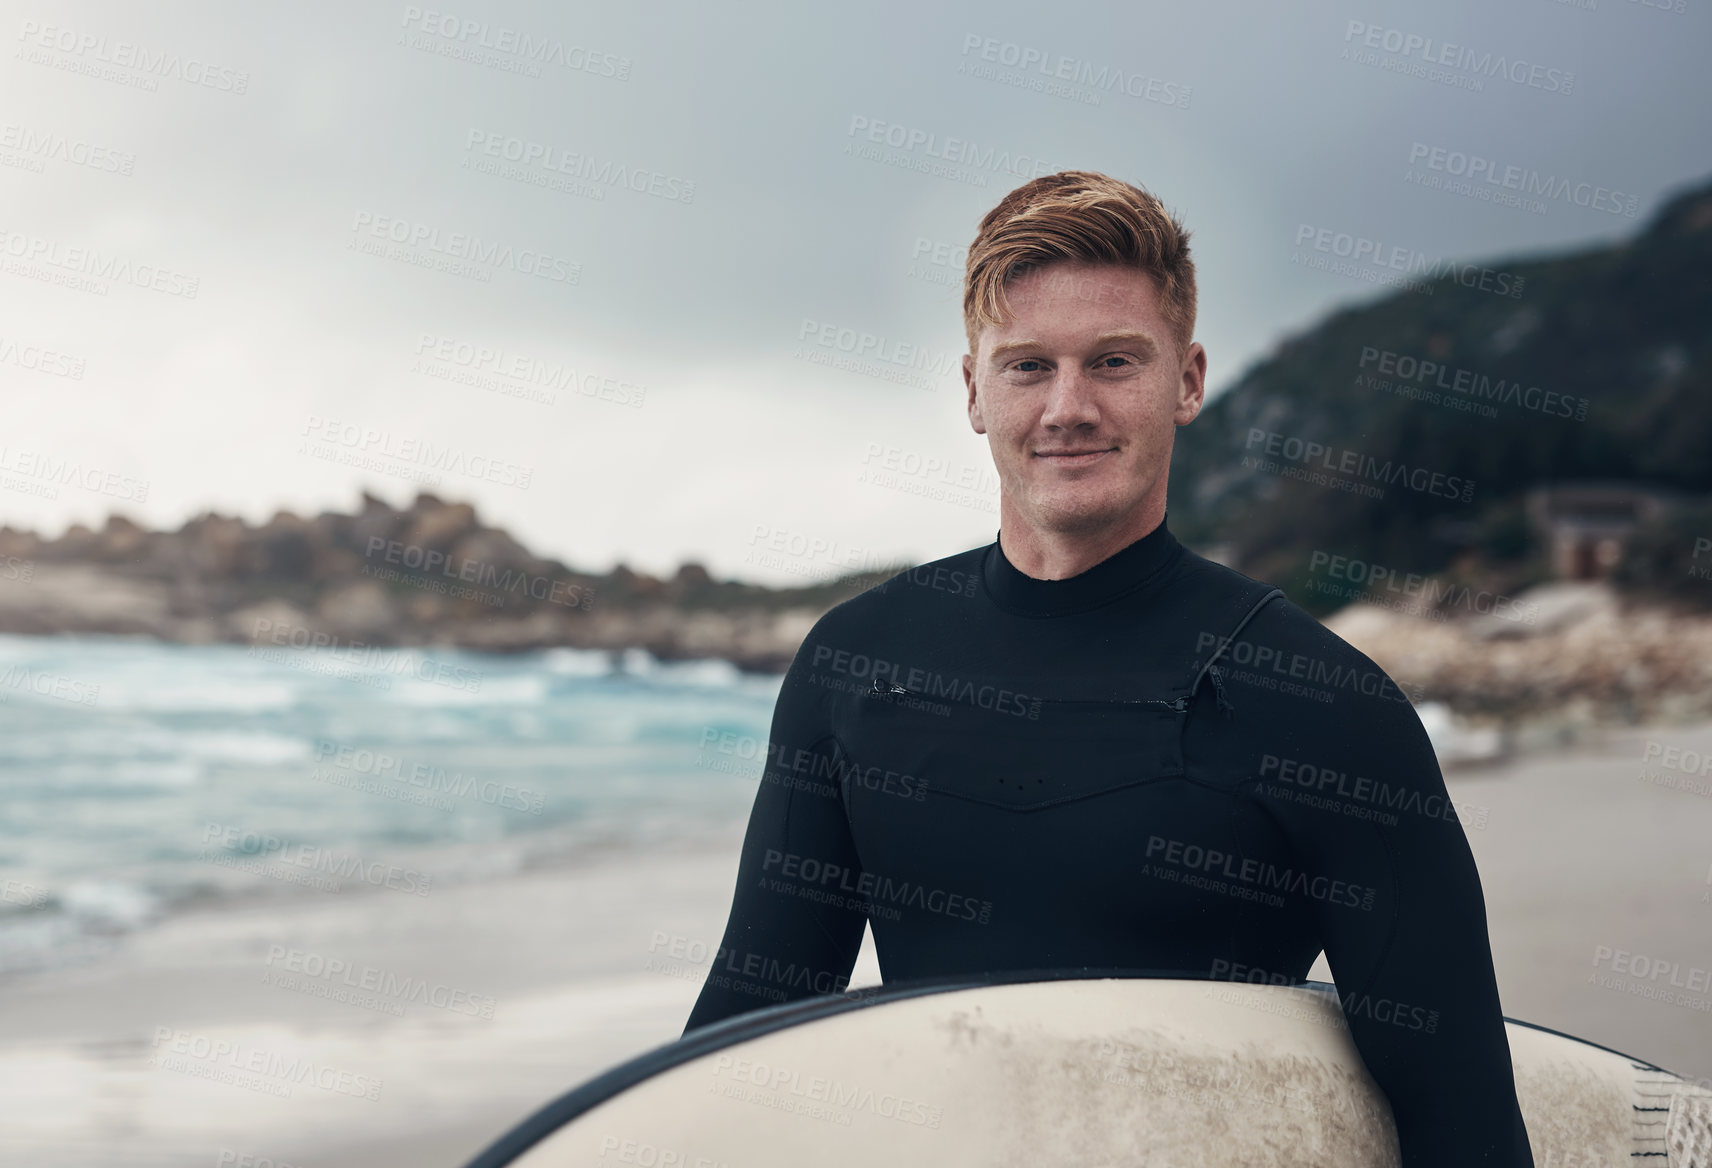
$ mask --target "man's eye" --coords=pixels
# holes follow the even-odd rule
[[[1018,362],[1012,368],[1022,372],[1031,372],[1033,371],[1021,368],[1026,365],[1034,365],[1038,366],[1042,364],[1038,359],[1024,359]]]
[[[1115,355],[1102,359],[1102,363],[1115,361],[1128,363],[1128,358],[1119,355]],[[1103,367],[1114,368],[1117,366],[1106,365]]]

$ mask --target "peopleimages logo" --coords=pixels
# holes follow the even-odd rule
[[[264,974],[264,983],[291,989],[303,989],[303,983],[277,979],[273,973],[296,975],[309,979],[309,985],[324,984],[330,988],[336,982],[341,990],[371,991],[397,1005],[409,1002],[491,1020],[496,1003],[494,998],[418,978],[398,975],[391,971],[313,952],[270,944],[265,963],[272,974]],[[313,996],[330,996],[324,992]]]
[[[480,152],[490,157],[611,187],[623,186],[633,191],[672,201],[688,203],[693,201],[696,185],[694,181],[642,167],[636,167],[553,145],[472,127],[466,137],[466,153]],[[600,197],[605,193],[601,188],[596,188]]]
[[[14,338],[0,336],[0,363],[53,376],[82,381],[87,363],[86,357],[72,355],[38,345],[20,342]]]
[[[61,279],[46,280],[105,296],[112,283],[125,284],[171,296],[195,300],[199,291],[199,278],[161,265],[135,261],[129,257],[91,247],[64,244],[60,241],[0,228],[0,258],[19,261],[24,267],[6,266],[7,272],[46,279],[50,274],[43,269],[56,269]]]
[[[919,152],[922,156],[987,171],[999,172],[1023,179],[1042,177],[1059,169],[1045,161],[1023,153],[1017,154],[988,145],[984,148],[972,141],[954,137],[944,137],[923,129],[852,114],[847,133],[848,138],[860,137],[870,143],[880,144],[909,153]]]
[[[1345,1029],[1349,1019],[1363,1018],[1409,1030],[1431,1034],[1436,1033],[1440,1017],[1439,1011],[1383,997],[1377,999],[1365,994],[1340,995],[1334,988],[1334,996],[1341,1008],[1340,1012],[1323,1019],[1340,1029]],[[1284,987],[1302,995],[1305,1001],[1317,1000],[1322,993],[1287,975],[1222,959],[1215,959],[1210,970],[1211,980]],[[1274,995],[1260,1000],[1251,996],[1246,1000],[1225,998],[1235,1003],[1266,1009],[1266,1004],[1277,1001]],[[1309,1020],[1322,1021],[1319,1016]]]
[[[1683,790],[1702,796],[1712,795],[1712,751],[1702,752],[1648,740],[1643,751],[1643,764],[1651,763],[1655,766],[1644,765],[1637,777],[1640,781],[1667,788]]]
[[[242,1042],[217,1038],[157,1025],[152,1045],[162,1054],[150,1057],[151,1065],[290,1097],[290,1084],[299,1084],[374,1101],[380,1097],[381,1080],[315,1061],[303,1056],[248,1046]]]
[[[1506,595],[1445,581],[1433,576],[1405,572],[1379,564],[1315,549],[1310,554],[1309,571],[1312,576],[1323,574],[1343,583],[1314,579],[1307,584],[1308,590],[1393,607],[1387,594],[1401,593],[1405,597],[1418,601],[1433,615],[1438,615],[1439,606],[1460,607],[1478,615],[1492,615],[1502,619],[1535,624],[1539,606],[1537,602],[1519,601]]]
[[[1410,695],[1380,669],[1359,669],[1346,663],[1337,663],[1245,639],[1232,639],[1226,635],[1203,630],[1198,633],[1195,650],[1197,663],[1203,653],[1211,649],[1210,660],[1253,670],[1259,678],[1289,678],[1326,687],[1328,692],[1346,688],[1363,695],[1412,705]],[[1233,679],[1248,680],[1240,671],[1232,674]]]
[[[1090,92],[1082,99],[1089,104],[1099,104],[1099,94],[1115,91],[1132,97],[1182,108],[1188,108],[1192,92],[1190,87],[1133,69],[1095,64],[1091,61],[967,32],[963,39],[961,55],[967,59],[973,52],[980,60],[1018,69],[1027,88],[1060,96],[1079,96],[1073,87],[1086,86]],[[1044,81],[1025,75],[1038,73]]]
[[[1463,823],[1456,804],[1445,794],[1434,792],[1423,793],[1421,788],[1390,784],[1383,779],[1375,779],[1268,753],[1263,755],[1257,775],[1287,786],[1294,786],[1319,795],[1327,793],[1348,800],[1453,823]],[[1470,822],[1478,828],[1486,827],[1487,809],[1469,804],[1463,808],[1471,811]],[[1345,805],[1341,810],[1355,818],[1374,818],[1349,807]],[[1379,820],[1393,826],[1397,821],[1394,815]]]
[[[1499,162],[1479,155],[1415,141],[1411,145],[1408,158],[1410,165],[1423,164],[1427,170],[1547,200],[1556,200],[1628,218],[1638,217],[1639,196],[1584,182],[1576,182],[1564,177],[1540,174],[1537,170]]]
[[[412,6],[403,8],[401,26],[447,43],[512,56],[531,67],[533,76],[538,76],[539,65],[545,64],[620,80],[629,80],[632,58],[609,52],[604,52],[504,25],[491,25],[487,21],[461,17],[454,13]]]
[[[417,361],[412,367],[412,372],[499,392],[506,396],[529,397],[548,405],[555,404],[557,391],[573,391],[581,395],[640,409],[648,388],[560,360],[549,360],[422,331],[415,346]]]
[[[43,131],[14,122],[0,123],[0,148],[17,151],[33,159],[62,161],[96,170],[129,176],[134,172],[135,154],[51,131]]]
[[[161,49],[70,28],[42,24],[34,20],[23,20],[17,39],[28,47],[56,51],[78,61],[136,70],[148,76],[146,89],[153,90],[159,86],[156,78],[165,77],[238,95],[246,93],[250,74],[246,71],[212,64],[171,50]],[[77,72],[91,72],[86,68],[71,68]]]
[[[299,444],[299,453],[305,452],[309,441],[325,444],[331,448],[342,448],[367,456],[418,464],[435,471],[450,473],[521,489],[529,489],[534,466],[516,464],[504,458],[481,454],[460,446],[354,422],[307,414],[300,432],[306,439]]]
[[[522,248],[458,231],[443,231],[440,226],[359,210],[353,215],[351,247],[355,247],[366,238],[386,244],[433,252],[450,261],[460,261],[486,274],[491,270],[506,270],[554,282],[574,285],[580,282],[581,265],[536,249]]]
[[[1303,895],[1319,901],[1371,911],[1375,903],[1377,888],[1288,868],[1280,869],[1270,862],[1238,856],[1190,842],[1149,835],[1145,854],[1148,859],[1161,861],[1182,869],[1210,873],[1254,887]]]
[[[850,906],[863,905],[872,913],[900,920],[897,907],[912,908],[984,925],[989,923],[993,906],[991,901],[927,886],[908,880],[896,880],[889,876],[868,870],[854,871],[837,863],[767,848],[763,864],[763,872],[777,871],[786,879],[824,890],[830,885],[850,895]],[[785,881],[762,878],[763,885],[773,891],[791,891]]]
[[[1362,57],[1356,55],[1361,49],[1380,50],[1405,68],[1393,67],[1393,71],[1410,72],[1431,80],[1450,80],[1433,74],[1463,74],[1458,79],[1464,88],[1481,89],[1485,79],[1498,78],[1520,85],[1566,95],[1573,93],[1576,73],[1437,39],[1402,30],[1350,19],[1346,24],[1344,57],[1366,64],[1380,63],[1371,52]]]
[[[1358,366],[1362,371],[1372,369],[1391,378],[1423,388],[1428,386],[1485,402],[1496,401],[1555,416],[1584,421],[1591,402],[1586,398],[1543,389],[1537,385],[1525,385],[1521,379],[1493,378],[1486,374],[1372,346],[1362,346]],[[1357,387],[1390,388],[1389,383],[1373,381],[1366,387],[1358,377]]]
[[[845,1112],[861,1112],[918,1126],[939,1128],[943,1114],[941,1107],[858,1084],[819,1076],[809,1076],[794,1068],[757,1062],[723,1053],[716,1058],[712,1076],[760,1088],[767,1093],[824,1103]],[[761,1098],[751,1098],[752,1102],[772,1102]],[[846,1115],[840,1122],[849,1123]]]
[[[1387,246],[1384,241],[1300,222],[1293,240],[1298,248],[1305,245],[1318,252],[1368,265],[1372,268],[1404,272],[1420,281],[1434,281],[1448,277],[1461,286],[1515,299],[1521,299],[1526,278],[1471,263],[1460,263],[1442,255],[1435,260],[1422,251],[1397,245]],[[1423,288],[1430,293],[1430,286],[1423,284]]]
[[[1321,443],[1258,428],[1249,428],[1245,450],[1254,451],[1257,446],[1267,455],[1304,466],[1317,465],[1329,472],[1374,482],[1399,485],[1420,493],[1465,502],[1472,501],[1474,480],[1444,474],[1390,459],[1382,460],[1355,450],[1335,448]]]
[[[973,681],[914,666],[824,644],[816,644],[811,663],[814,667],[860,679],[872,678],[886,688],[876,688],[875,694],[881,696],[902,692],[917,698],[944,699],[990,711],[1038,720],[1041,698],[989,683],[978,685]]]
[[[547,576],[522,572],[510,567],[501,570],[498,565],[414,544],[406,544],[376,535],[369,537],[364,556],[371,560],[379,553],[386,563],[400,565],[413,572],[480,584],[497,590],[567,607],[589,609],[592,605],[592,585],[553,579]],[[370,574],[371,564],[365,564],[363,574]]]
[[[458,770],[449,771],[442,766],[370,749],[318,738],[314,746],[314,757],[319,763],[332,759],[333,765],[356,776],[370,776],[388,783],[423,788],[432,793],[472,799],[487,805],[539,815],[544,805],[544,795],[533,790]]]
[[[749,773],[750,768],[738,764],[757,761],[763,762],[763,780],[830,797],[840,797],[848,786],[920,802],[926,799],[928,783],[925,778],[871,764],[866,767],[842,756],[783,743],[762,740],[709,726],[703,730],[697,766],[729,773]],[[709,757],[710,750],[729,761]]]
[[[754,527],[744,562],[804,575],[821,574],[823,565],[842,574],[896,570],[899,562],[893,557],[867,549],[841,544],[835,539],[758,522]]]
[[[882,362],[905,370],[922,372],[934,377],[943,377],[960,368],[960,356],[954,353],[886,338],[882,335],[807,318],[801,318],[797,340],[862,360]],[[919,387],[931,390],[937,386],[932,380],[919,380]]]
[[[1705,996],[1712,990],[1712,970],[1692,965],[1685,971],[1679,962],[1666,960],[1605,945],[1597,945],[1593,961],[1594,969],[1586,983],[1704,1012],[1712,1012],[1712,997]],[[1601,972],[1608,967],[1611,973]]]
[[[94,705],[99,697],[100,685],[54,672],[32,669],[25,665],[13,664],[0,671],[0,687],[18,692],[29,691],[43,697],[50,697],[78,704]]]
[[[49,498],[58,498],[58,486],[74,486],[96,493],[139,504],[147,500],[150,483],[113,471],[86,465],[80,459],[60,456],[51,453],[0,444],[0,485]],[[16,475],[16,481],[7,481],[9,477]]]
[[[339,879],[355,879],[368,884],[423,896],[428,894],[432,878],[431,874],[378,861],[366,861],[356,854],[336,852],[318,845],[302,844],[269,834],[216,823],[207,823],[202,834],[203,860],[217,862],[231,860],[223,866],[261,871],[260,856],[313,873],[323,873],[317,886],[332,885],[327,891],[337,891]]]

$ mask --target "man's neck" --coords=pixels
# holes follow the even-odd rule
[[[1041,529],[1028,526],[1002,497],[999,543],[1005,558],[1020,571],[1033,578],[1047,580],[1066,579],[1080,574],[1153,532],[1165,518],[1164,501],[1144,505],[1122,522],[1088,532]]]

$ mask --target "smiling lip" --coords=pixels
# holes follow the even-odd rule
[[[1045,458],[1061,461],[1070,464],[1080,464],[1092,462],[1102,455],[1116,449],[1114,448],[1099,448],[1078,451],[1036,452],[1036,457]]]

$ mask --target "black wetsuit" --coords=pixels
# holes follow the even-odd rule
[[[772,1003],[844,989],[869,919],[885,981],[1031,969],[1174,970],[1187,977],[1299,981],[1324,949],[1356,1047],[1392,1105],[1405,1167],[1533,1164],[1516,1099],[1476,866],[1427,736],[1408,698],[1378,666],[1270,587],[1191,553],[1164,526],[1075,577],[1044,581],[1024,575],[994,543],[909,570],[825,613],[797,652],[777,700],[764,770],[741,855],[735,900],[721,950],[685,1030]]]

